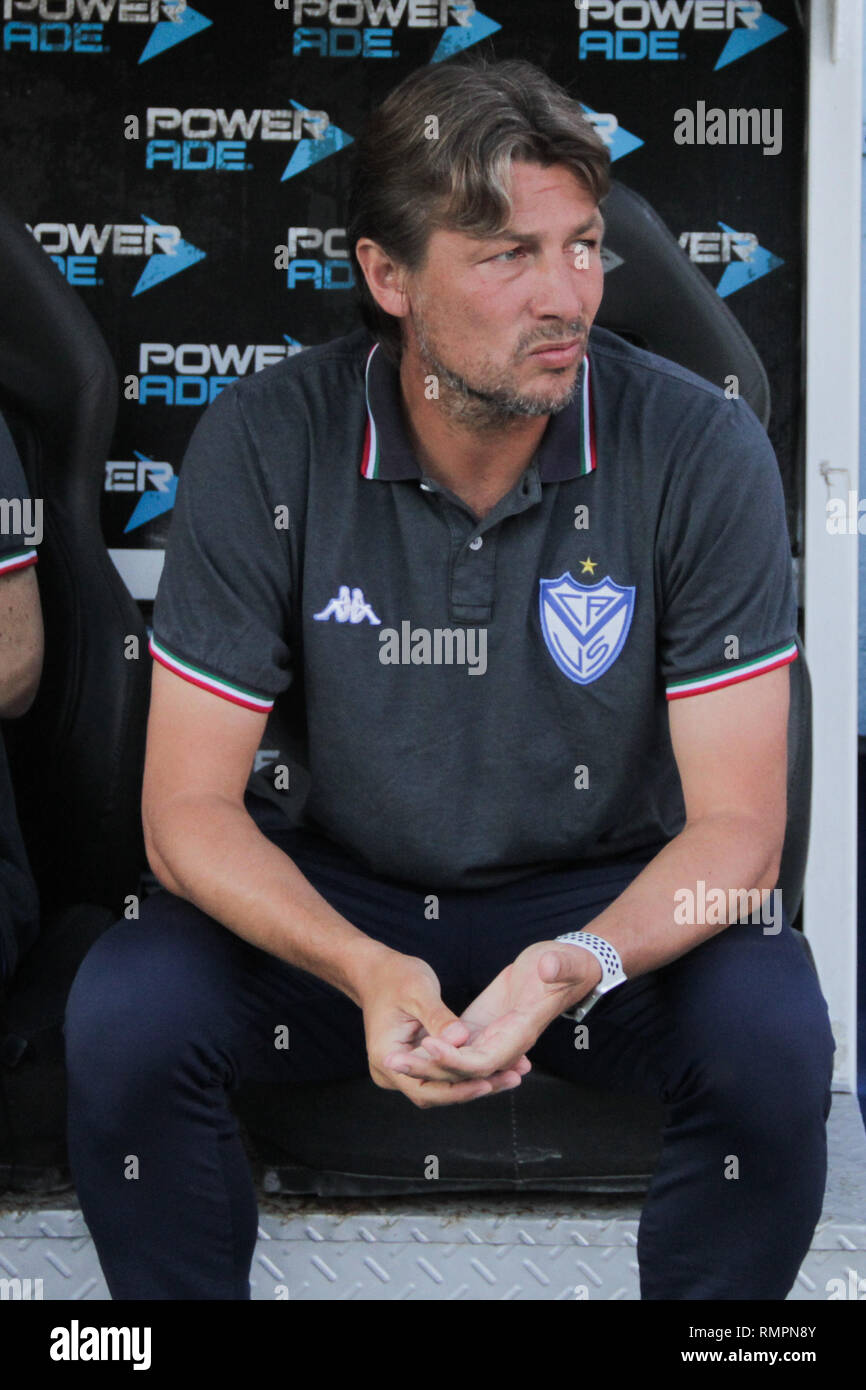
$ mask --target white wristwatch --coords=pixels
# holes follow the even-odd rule
[[[561,1016],[580,1022],[600,997],[617,985],[627,981],[619,955],[610,942],[592,933],[583,930],[565,933],[554,940],[580,946],[589,951],[598,959],[602,967],[602,978],[596,987],[572,1010],[564,1012]]]

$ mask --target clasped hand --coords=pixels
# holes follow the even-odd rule
[[[364,1007],[371,1075],[379,1086],[401,1090],[419,1107],[458,1103],[517,1086],[532,1066],[526,1054],[551,1021],[585,997],[601,979],[601,966],[593,955],[579,947],[550,940],[531,944],[486,987],[458,1018],[442,1001],[436,973],[422,960],[401,956],[394,991],[378,989]]]

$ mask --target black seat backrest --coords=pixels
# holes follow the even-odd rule
[[[615,179],[601,209],[605,222],[604,247],[610,258],[604,281],[604,292],[596,322],[642,347],[675,361],[723,388],[729,375],[737,376],[737,388],[766,429],[770,416],[770,393],[767,375],[755,348],[732,312],[681,248],[677,240],[645,199]]]
[[[647,201],[618,181],[611,180],[611,192],[601,207],[605,222],[604,248],[609,258],[601,304],[595,322],[638,345],[681,364],[722,388],[735,375],[739,394],[745,398],[766,430],[771,412],[769,381],[759,355],[735,316],[682,249],[674,236]],[[810,825],[811,769],[811,685],[801,643],[799,658],[789,666],[791,696],[788,735],[788,821],[779,879],[783,902],[790,921],[794,922],[801,903]]]
[[[45,661],[38,695],[25,717],[3,723],[21,826],[45,911],[86,900],[121,909],[125,895],[136,892],[144,858],[140,819],[140,789],[150,672],[146,628],[139,610],[108,555],[100,526],[100,499],[117,409],[118,383],[108,348],[82,301],[11,209],[0,205],[0,407],[15,439],[32,497],[43,501],[43,538],[36,567],[45,628]]]

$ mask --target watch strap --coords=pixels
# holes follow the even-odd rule
[[[577,945],[587,950],[597,958],[602,968],[602,978],[592,991],[573,1008],[560,1015],[578,1022],[582,1020],[593,1006],[605,993],[627,979],[618,953],[611,943],[605,939],[588,931],[581,930],[566,933],[559,936],[554,940],[570,944]]]

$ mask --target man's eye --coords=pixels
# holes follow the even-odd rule
[[[501,253],[493,257],[492,260],[507,263],[513,263],[514,259],[519,255],[525,254],[525,247],[515,247]],[[581,246],[585,246],[591,250],[597,249],[599,242],[596,237],[578,238],[572,245],[576,247]]]

